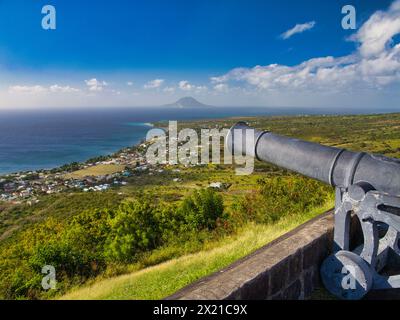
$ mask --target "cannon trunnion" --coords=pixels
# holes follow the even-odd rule
[[[233,155],[245,155],[254,157],[261,161],[268,162],[329,184],[336,188],[335,209],[334,244],[332,249],[333,253],[323,263],[321,267],[321,278],[326,288],[337,297],[344,299],[360,299],[371,290],[400,288],[400,275],[383,276],[381,271],[394,262],[398,268],[400,253],[400,160],[361,152],[355,152],[291,138],[264,131],[253,129],[243,122],[239,122],[231,128],[226,138],[226,146]],[[356,215],[361,223],[364,243],[350,252],[350,224],[352,215]]]

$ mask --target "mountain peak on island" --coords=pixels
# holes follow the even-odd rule
[[[174,103],[165,105],[168,107],[185,108],[192,108],[207,107],[211,107],[208,105],[206,105],[198,101],[192,97],[183,97]]]

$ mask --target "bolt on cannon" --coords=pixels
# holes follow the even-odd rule
[[[244,155],[254,157],[261,161],[270,163],[326,183],[336,188],[335,203],[333,253],[321,264],[321,277],[326,289],[339,298],[352,300],[361,298],[371,290],[376,290],[400,288],[400,275],[387,276],[382,273],[383,269],[391,264],[400,267],[400,160],[361,152],[355,152],[278,135],[268,131],[260,131],[252,128],[243,122],[239,122],[231,128],[226,138],[226,146],[233,155]],[[361,224],[363,236],[363,244],[350,252],[350,224],[352,215],[356,215]],[[349,276],[354,280],[354,286],[347,282]]]

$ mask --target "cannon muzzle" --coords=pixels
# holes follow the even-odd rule
[[[316,143],[291,138],[265,131],[261,131],[251,128],[245,122],[239,122],[231,128],[226,140],[227,148],[234,154],[253,156],[259,160],[271,163],[340,188],[345,188],[358,183],[368,183],[376,190],[394,195],[400,195],[400,160],[389,158],[379,155],[372,155],[362,152],[352,152],[344,149],[321,145]]]

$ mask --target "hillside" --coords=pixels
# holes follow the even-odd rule
[[[237,176],[230,165],[170,166],[163,166],[132,171],[132,175],[126,178],[127,185],[116,185],[103,192],[84,192],[74,189],[59,194],[43,195],[38,203],[14,204],[0,201],[0,298],[44,299],[49,298],[80,298],[129,299],[160,298],[201,277],[222,268],[331,206],[333,191],[330,187],[267,164],[257,162],[255,172],[249,176]],[[257,127],[324,144],[400,157],[400,114],[389,115],[264,117],[242,119]],[[44,291],[41,287],[41,267],[45,264],[55,265],[57,272],[57,290]],[[217,126],[229,128],[237,119],[222,119],[213,121],[180,122],[179,126],[197,129]],[[208,185],[219,181],[226,187],[208,192]],[[142,239],[133,239],[126,236],[144,230]],[[212,212],[198,210],[205,203],[212,203]],[[87,171],[96,174],[97,170],[91,169]],[[121,243],[115,239],[127,239]],[[81,176],[82,172],[77,171],[76,176]]]
[[[325,206],[317,208],[295,219],[283,219],[278,223],[271,225],[257,225],[253,224],[247,225],[236,235],[224,238],[214,243],[210,243],[205,249],[197,253],[185,255],[136,272],[97,281],[92,285],[85,286],[59,297],[63,300],[84,300],[88,299],[103,300],[121,299],[125,300],[136,299],[140,300],[145,299],[163,299],[196,280],[222,269],[239,259],[251,253],[310,219],[331,209],[333,205],[333,200],[327,202]]]

